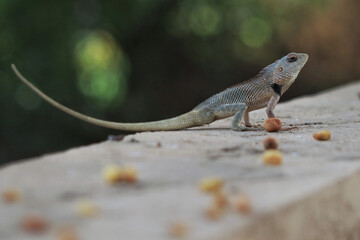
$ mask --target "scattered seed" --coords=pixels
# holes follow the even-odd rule
[[[282,125],[280,119],[276,118],[269,118],[265,121],[264,125],[264,129],[269,132],[278,132],[281,128]]]
[[[107,183],[112,184],[116,183],[123,180],[123,169],[116,165],[108,165],[104,167],[103,172],[103,177]]]
[[[226,207],[228,204],[228,198],[224,192],[223,191],[219,191],[214,194],[214,204],[222,208]]]
[[[67,226],[59,229],[58,230],[56,233],[56,240],[77,240],[79,239],[74,228],[72,227]]]
[[[21,194],[17,189],[10,188],[3,191],[2,196],[3,201],[7,203],[14,203],[20,201],[22,197]]]
[[[80,200],[82,201],[78,201],[75,206],[75,210],[78,215],[85,217],[93,217],[98,215],[100,211],[99,210],[99,209],[95,204],[90,201],[86,200]]]
[[[138,181],[137,180],[137,170],[132,166],[126,166],[122,169],[123,177],[121,177],[125,180],[123,181],[132,182]]]
[[[43,233],[48,229],[49,225],[49,223],[47,219],[43,216],[39,214],[31,214],[27,215],[22,219],[21,226],[23,230],[29,233],[38,234]]]
[[[248,195],[242,194],[240,194],[235,200],[235,207],[236,211],[242,214],[247,214],[251,213],[252,209],[251,204],[251,202],[247,196]]]
[[[205,217],[211,220],[216,220],[220,219],[223,215],[224,211],[224,208],[219,206],[220,205],[215,204],[211,204],[205,211]]]
[[[321,130],[323,131],[316,132],[313,134],[313,138],[320,141],[325,141],[330,139],[331,138],[331,134],[329,130]]]
[[[217,177],[209,177],[202,179],[199,184],[199,189],[207,193],[214,193],[218,192],[222,189],[223,185],[223,180]]]
[[[273,149],[277,149],[278,147],[278,140],[277,142],[276,138],[272,137],[267,137],[263,142],[263,143],[265,150]]]
[[[133,182],[137,181],[137,170],[132,166],[128,166],[122,167],[115,165],[109,165],[104,167],[103,172],[103,177],[107,183],[112,184],[114,184],[120,182]]]
[[[263,155],[263,161],[265,164],[274,165],[281,165],[282,163],[282,155],[280,151],[276,150],[266,150]]]
[[[187,225],[186,223],[182,221],[179,221],[172,224],[171,224],[169,233],[171,237],[176,238],[181,238],[185,237],[188,233],[189,230]]]

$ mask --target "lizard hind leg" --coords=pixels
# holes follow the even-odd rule
[[[244,123],[246,127],[261,127],[261,125],[259,124],[255,124],[255,125],[250,123],[249,112],[250,111],[246,111],[244,115]]]
[[[223,104],[215,108],[214,113],[215,113],[215,117],[216,119],[220,119],[227,118],[227,117],[234,116],[232,120],[231,127],[233,130],[238,131],[259,130],[261,130],[260,129],[253,127],[251,127],[251,125],[248,120],[247,105],[244,103],[234,103],[230,104]],[[244,126],[240,124],[243,117],[244,117],[245,122],[245,126]],[[247,126],[247,123],[250,124],[250,126]]]
[[[245,111],[244,116],[244,122],[246,127],[252,127],[252,124],[250,123],[249,112],[247,111]]]
[[[263,130],[260,128],[254,127],[250,127],[252,126],[250,123],[249,118],[249,114],[247,110],[247,106],[245,104],[241,104],[239,107],[238,111],[235,114],[232,120],[231,126],[233,131],[252,131]],[[244,116],[245,126],[242,126],[240,123]]]

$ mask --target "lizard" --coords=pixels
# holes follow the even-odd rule
[[[209,124],[219,119],[223,119],[233,116],[231,124],[231,128],[236,131],[257,130],[262,129],[251,125],[249,117],[249,112],[266,107],[266,111],[268,118],[276,118],[273,111],[284,92],[290,87],[295,80],[308,59],[308,55],[304,53],[290,53],[262,69],[256,76],[246,81],[241,82],[228,88],[223,91],[212,96],[188,112],[179,116],[163,120],[137,123],[126,123],[106,121],[94,118],[75,111],[57,102],[41,91],[30,82],[19,72],[13,63],[11,66],[14,72],[20,80],[47,102],[59,109],[83,121],[102,127],[126,131],[160,131],[177,130]],[[244,125],[240,124],[242,119],[244,119]]]

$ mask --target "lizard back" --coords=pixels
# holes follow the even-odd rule
[[[241,103],[245,103],[249,109],[257,109],[257,106],[262,106],[264,102],[268,102],[269,100],[274,94],[271,87],[272,83],[271,76],[271,70],[276,62],[261,70],[256,76],[246,81],[237,84],[230,87],[219,93],[214,95],[203,102],[193,109],[214,108],[219,107],[223,105],[227,105]]]

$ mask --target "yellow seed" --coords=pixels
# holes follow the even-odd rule
[[[124,174],[122,169],[119,166],[115,165],[107,165],[109,166],[105,166],[105,167],[103,170],[103,176],[106,182],[110,184],[113,184],[123,180],[123,178]]]
[[[321,130],[323,131],[316,132],[313,134],[313,138],[320,141],[325,141],[330,139],[331,138],[331,134],[329,130]]]
[[[203,191],[207,193],[214,193],[218,192],[222,189],[223,185],[223,180],[217,177],[209,177],[202,179],[199,184],[199,188]]]
[[[107,165],[103,170],[103,176],[106,182],[110,184],[114,184],[122,181],[129,182],[133,182],[137,181],[137,170],[132,166],[118,167],[120,166],[114,165]]]
[[[20,201],[22,197],[20,192],[19,191],[15,189],[10,188],[3,191],[2,196],[3,201],[7,203],[14,203]]]
[[[131,182],[133,182],[137,181],[137,170],[132,166],[127,166],[123,168],[123,177],[124,181]]]
[[[282,155],[280,151],[276,150],[266,150],[263,155],[263,161],[265,164],[276,165],[281,165],[282,163]]]
[[[188,227],[186,223],[182,221],[177,221],[179,222],[172,223],[170,227],[170,231],[169,233],[171,237],[176,238],[181,238],[185,237],[188,233]]]
[[[95,204],[90,201],[86,200],[82,200],[78,202],[77,201],[75,208],[76,213],[81,216],[86,217],[93,217],[99,214],[99,209]]]

